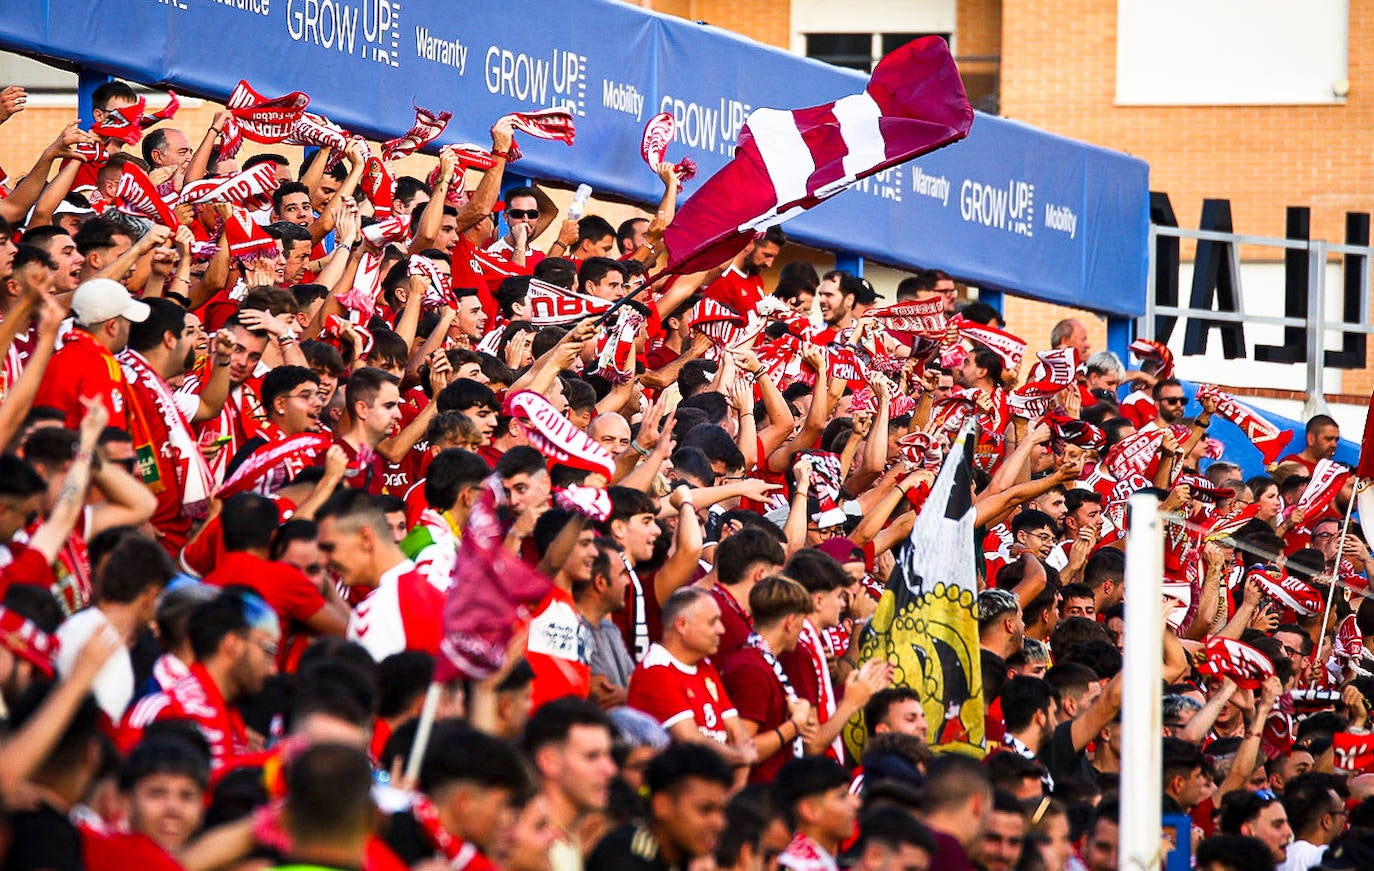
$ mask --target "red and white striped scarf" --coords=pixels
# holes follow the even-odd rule
[[[1266,466],[1276,461],[1289,441],[1289,435],[1247,406],[1236,400],[1234,396],[1212,385],[1203,384],[1197,388],[1197,400],[1210,397],[1216,401],[1216,413],[1238,426],[1242,431],[1261,452]]]
[[[656,171],[659,165],[664,162],[667,147],[673,140],[676,128],[676,119],[671,113],[662,112],[650,119],[645,126],[641,143],[641,155],[650,168]],[[685,157],[673,166],[679,187],[696,175],[697,163],[690,157]]]
[[[365,250],[359,263],[353,285],[348,291],[338,297],[339,302],[351,311],[356,312],[362,321],[370,319],[381,289],[382,276],[380,270],[385,245],[408,238],[412,215],[399,216],[394,215],[362,229],[361,234],[371,247]]]
[[[635,370],[635,341],[645,321],[644,316],[627,304],[618,311],[615,323],[608,329],[603,328],[597,344],[597,373],[613,383],[622,384],[633,378]]]
[[[289,137],[309,104],[310,98],[302,92],[293,92],[277,98],[265,98],[241,79],[225,103],[231,117],[226,121],[221,142],[221,157],[232,158],[241,146],[245,137],[259,143],[279,143]]]
[[[443,132],[452,116],[452,112],[446,111],[435,113],[413,105],[416,115],[415,123],[409,131],[401,136],[383,143],[382,148],[382,160],[389,161],[410,155],[436,138]]]
[[[124,164],[119,180],[116,193],[115,206],[119,211],[148,219],[174,230],[179,226],[171,206],[158,191],[146,172],[134,163],[130,162]]]
[[[803,627],[798,643],[798,651],[805,654],[815,674],[818,694],[816,706],[819,723],[826,723],[835,713],[836,708],[835,693],[825,655],[825,644],[819,632],[809,618],[804,620]],[[837,736],[827,750],[827,755],[842,763],[844,759],[844,750],[841,738]]]
[[[224,231],[231,257],[240,261],[255,260],[261,258],[274,258],[280,250],[278,243],[257,224],[246,209],[235,206],[225,224]]]
[[[515,419],[531,445],[542,454],[556,463],[604,476],[608,484],[614,477],[615,461],[608,451],[554,408],[546,398],[532,390],[521,390],[507,397],[504,412]]]
[[[119,109],[106,111],[104,120],[91,126],[91,133],[98,136],[117,140],[129,145],[138,144],[144,129],[162,121],[172,119],[179,108],[179,100],[176,94],[168,90],[169,101],[162,109],[150,114],[145,114],[146,98],[140,96],[135,104]]]
[[[163,474],[175,475],[181,491],[182,516],[203,518],[214,486],[213,477],[185,416],[178,407],[171,388],[140,353],[128,348],[117,356],[129,383],[150,393],[154,399],[154,408],[162,419],[169,440],[166,445],[146,444],[158,469],[150,470],[158,479]],[[138,416],[145,412],[140,403],[135,403]],[[139,443],[139,433],[135,433],[135,448],[143,448]],[[148,484],[148,471],[141,470],[144,482]]]
[[[235,471],[216,493],[216,498],[227,499],[239,493],[252,491],[270,495],[278,490],[307,467],[317,464],[333,443],[333,436],[327,433],[307,432],[292,436],[281,436],[275,426],[267,423],[263,430],[279,434],[270,441],[256,449]],[[276,470],[286,474],[273,474]]]
[[[525,113],[513,113],[502,117],[497,123],[509,120],[515,129],[545,140],[561,141],[570,146],[573,145],[576,133],[572,114],[567,109],[552,108]],[[508,162],[512,162],[520,158],[520,150],[512,137],[509,153]]]
[[[177,203],[202,204],[224,202],[250,210],[260,210],[265,203],[270,204],[272,192],[278,187],[275,164],[266,162],[231,176],[220,178],[209,178],[189,183],[183,187]]]

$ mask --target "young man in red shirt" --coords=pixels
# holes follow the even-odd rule
[[[57,408],[66,413],[65,426],[75,429],[84,414],[81,397],[97,396],[102,399],[109,413],[108,425],[128,430],[129,383],[115,355],[126,347],[131,323],[145,321],[151,312],[148,305],[133,298],[122,284],[110,279],[93,279],[80,285],[72,297],[72,310],[75,328],[67,334],[64,346],[53,355],[33,405]]]
[[[253,588],[276,612],[280,622],[280,635],[285,640],[293,630],[311,636],[333,635],[344,636],[349,616],[348,607],[333,593],[332,585],[321,586],[295,567],[268,558],[274,533],[280,524],[278,506],[271,500],[257,494],[243,493],[226,500],[220,515],[225,552],[217,561],[214,570],[205,576],[204,583],[218,587],[241,585]]]
[[[716,653],[723,630],[719,607],[708,591],[690,586],[678,590],[662,605],[663,642],[652,646],[631,677],[626,704],[656,718],[675,740],[709,744],[733,765],[750,766],[757,760],[757,753],[718,674],[707,658]]]
[[[420,650],[437,656],[441,636],[444,596],[405,556],[393,538],[385,516],[368,494],[348,489],[335,494],[319,513],[319,549],[346,586],[370,590],[350,617],[346,635],[363,646],[378,661],[403,650]]]
[[[229,462],[258,431],[265,419],[259,394],[266,368],[261,366],[261,359],[269,340],[267,331],[250,329],[241,323],[236,314],[227,320],[223,329],[227,331],[231,351],[225,356],[216,348],[217,363],[228,367],[229,393],[217,415],[195,426],[196,436],[217,481],[223,481]],[[198,395],[208,389],[209,380],[202,377],[204,373],[191,372],[177,392]]]
[[[174,857],[199,829],[204,816],[204,799],[210,774],[208,757],[188,739],[169,734],[150,737],[133,750],[119,773],[119,790],[127,813],[124,830],[99,833],[89,829],[82,829],[84,857],[88,871],[113,871],[136,867],[146,871],[175,871],[181,867]]]
[[[355,371],[349,376],[345,390],[345,399],[348,415],[348,428],[335,435],[335,442],[348,454],[351,466],[356,467],[356,473],[345,481],[347,485],[380,496],[385,482],[385,458],[378,452],[378,446],[389,437],[401,418],[398,379],[378,368],[366,367]]]
[[[837,856],[842,843],[853,836],[860,798],[849,791],[850,774],[837,762],[822,756],[811,756],[790,761],[779,773],[773,785],[784,814],[794,831],[793,839],[778,858],[779,866],[793,871],[838,871]]]
[[[778,659],[778,654],[796,647],[806,615],[812,611],[811,596],[804,587],[787,577],[772,574],[753,585],[749,598],[755,627],[743,646],[722,659],[720,672],[730,697],[736,701],[742,728],[751,738],[759,759],[749,773],[750,783],[771,783],[785,762],[804,753],[803,732],[811,728],[811,704],[794,690]]]
[[[259,692],[268,678],[276,672],[279,632],[276,614],[261,598],[250,592],[228,591],[196,608],[188,621],[190,641],[196,660],[188,676],[177,682],[170,690],[149,696],[135,704],[126,716],[121,731],[121,746],[128,750],[140,741],[147,726],[162,720],[188,720],[195,724],[211,747],[213,770],[220,771],[231,765],[235,757],[249,753],[248,733],[235,703]]]
[[[744,528],[724,538],[716,548],[714,558],[715,584],[710,588],[720,607],[725,633],[721,640],[719,654],[721,659],[743,647],[754,627],[749,601],[751,591],[760,580],[779,571],[786,560],[783,548],[775,537],[760,529]]]

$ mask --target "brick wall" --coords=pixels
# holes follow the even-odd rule
[[[787,49],[791,43],[790,22],[790,0],[680,0],[644,0],[641,4],[647,8],[695,21],[700,21],[736,32],[761,43]]]
[[[1003,14],[1002,61],[1002,105],[1004,114],[1047,130],[1139,156],[1151,164],[1151,188],[1168,192],[1183,226],[1195,227],[1204,197],[1230,198],[1237,231],[1258,235],[1283,236],[1285,205],[1311,205],[1314,237],[1342,241],[1345,211],[1369,210],[1374,204],[1374,166],[1368,159],[1365,139],[1374,117],[1374,4],[1349,3],[1349,98],[1344,106],[1158,107],[1115,107],[1116,4],[1097,0],[1029,0],[1007,6]]]

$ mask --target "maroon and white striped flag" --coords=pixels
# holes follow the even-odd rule
[[[712,268],[734,256],[760,231],[795,216],[853,185],[855,181],[966,137],[974,118],[957,69],[943,38],[930,36],[917,39],[886,56],[877,66],[865,91],[830,103],[791,111],[765,108],[753,111],[740,131],[734,159],[717,172],[680,209],[663,234],[670,255],[667,270],[683,273]]]

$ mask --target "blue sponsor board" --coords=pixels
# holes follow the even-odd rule
[[[517,6],[448,0],[33,0],[0,4],[0,46],[223,101],[240,77],[268,97],[300,89],[312,97],[311,109],[365,136],[388,138],[410,129],[414,104],[455,114],[441,142],[489,143],[487,131],[496,117],[514,111],[566,106],[577,122],[576,146],[521,138],[525,158],[512,169],[523,176],[589,183],[598,191],[646,203],[657,201],[661,184],[638,155],[643,124],[657,112],[668,111],[679,121],[670,159],[692,156],[707,175],[729,160],[740,128],[754,107],[797,108],[824,103],[863,89],[867,77],[750,42],[726,31],[604,0],[549,0]],[[1125,317],[1143,314],[1147,266],[1148,166],[1139,159],[1051,135],[1019,123],[979,114],[966,141],[872,177],[785,226],[796,240],[901,267],[936,267],[981,286]]]

